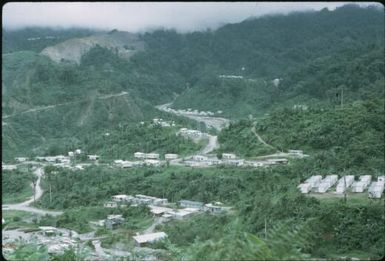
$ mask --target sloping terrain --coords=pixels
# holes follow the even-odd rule
[[[41,51],[41,54],[47,56],[55,62],[71,62],[80,63],[81,57],[89,51],[89,50],[97,45],[113,51],[121,57],[128,58],[132,56],[137,51],[144,49],[143,43],[139,40],[137,35],[126,32],[119,32],[115,30],[108,33],[102,33],[81,38],[76,38],[70,39],[52,46],[47,47]]]

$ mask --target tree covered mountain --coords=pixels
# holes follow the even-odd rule
[[[14,155],[19,147],[31,148],[48,139],[67,139],[76,133],[78,139],[84,139],[83,133],[103,130],[125,122],[135,123],[161,114],[153,106],[171,101],[176,96],[173,107],[215,111],[222,110],[224,116],[236,119],[250,115],[261,116],[274,108],[289,107],[299,104],[331,106],[339,102],[339,94],[343,87],[345,103],[383,95],[384,67],[383,59],[384,19],[383,9],[374,7],[363,8],[353,5],[347,5],[332,11],[304,12],[285,15],[274,15],[248,19],[240,23],[226,25],[214,31],[197,32],[181,34],[171,30],[158,30],[137,35],[145,49],[137,52],[128,59],[122,58],[108,43],[108,35],[121,35],[115,30],[108,33],[79,29],[57,30],[41,28],[27,29],[16,31],[4,31],[3,38],[2,104],[3,114],[3,139],[7,145],[3,151]],[[76,45],[77,41],[67,41],[72,38],[87,37],[94,33],[103,35],[103,46],[96,44],[82,56],[78,64],[69,64],[65,62],[55,62],[39,53],[45,48],[52,46]],[[240,75],[243,79],[219,78],[218,75]],[[272,79],[280,79],[279,84],[272,83]]]

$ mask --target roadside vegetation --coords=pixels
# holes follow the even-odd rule
[[[18,203],[22,202],[33,196],[33,192],[32,181],[37,179],[35,175],[31,171],[23,169],[19,169],[15,170],[10,170],[2,171],[2,204]]]

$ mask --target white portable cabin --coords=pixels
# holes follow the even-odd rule
[[[363,182],[367,183],[367,186],[370,184],[372,177],[371,175],[363,175],[359,177],[359,180]]]
[[[330,186],[328,187],[332,187],[336,183],[338,179],[338,175],[328,175],[320,182],[322,183],[326,183]]]
[[[133,196],[126,195],[122,194],[124,195],[116,195],[112,196],[112,199],[117,202],[126,201],[126,202],[130,200],[132,197]]]
[[[170,154],[165,154],[165,158],[166,160],[170,160],[177,159],[178,158],[178,154],[174,154],[168,153]]]
[[[301,192],[302,193],[309,193],[311,189],[312,188],[310,183],[301,183],[303,184],[299,184],[297,187]]]
[[[148,166],[161,166],[162,162],[161,164],[161,161],[153,159],[146,159],[145,161],[144,159],[144,164]]]
[[[198,161],[204,161],[209,159],[205,156],[201,155],[194,155],[193,158],[193,160]]]
[[[337,185],[336,190],[337,193],[341,193],[345,192],[346,189],[351,186],[354,181],[354,176],[352,175],[347,175],[340,178]]]
[[[311,188],[316,188],[318,186],[322,179],[322,176],[320,175],[314,175],[307,179],[304,183],[306,183],[310,184]]]
[[[24,157],[15,157],[15,160],[18,162],[24,162],[28,160],[28,158]]]
[[[303,151],[301,150],[288,150],[289,155],[290,154],[301,155],[303,154]]]
[[[135,152],[134,155],[135,158],[144,159],[146,156],[146,154],[142,152]]]
[[[133,237],[135,241],[138,246],[142,246],[149,243],[152,243],[165,238],[167,237],[167,234],[163,232],[158,232],[154,233],[146,234],[142,235],[138,235]]]
[[[361,181],[357,181],[352,184],[352,192],[360,193],[364,192],[364,191],[368,185],[366,182]]]
[[[68,154],[69,157],[73,157],[74,156],[74,152],[73,151],[69,151]]]
[[[223,153],[222,156],[223,159],[235,159],[236,157],[236,155],[232,153]]]
[[[97,155],[87,155],[88,159],[93,160],[98,160],[99,158],[99,156]]]
[[[159,154],[157,153],[147,153],[146,155],[146,159],[159,159]]]
[[[385,184],[385,176],[379,176],[377,180],[377,182],[381,182],[381,183]]]
[[[384,183],[380,182],[372,182],[368,190],[368,194],[369,198],[381,198],[382,194],[384,190]]]
[[[322,182],[322,184],[321,182],[317,188],[316,192],[321,193],[325,193],[330,187],[330,183],[328,182]]]

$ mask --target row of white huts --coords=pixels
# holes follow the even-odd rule
[[[346,175],[338,179],[338,175],[328,175],[324,178],[320,175],[314,175],[307,179],[305,182],[298,185],[299,190],[303,193],[315,192],[318,193],[325,193],[335,185],[336,185],[336,193],[343,193],[350,188],[351,192],[361,193],[368,189],[368,193],[370,198],[381,198],[382,194],[384,190],[385,182],[385,176],[379,176],[377,181],[372,182],[372,175],[363,175],[359,177],[359,180],[355,181],[355,177],[352,175]]]

